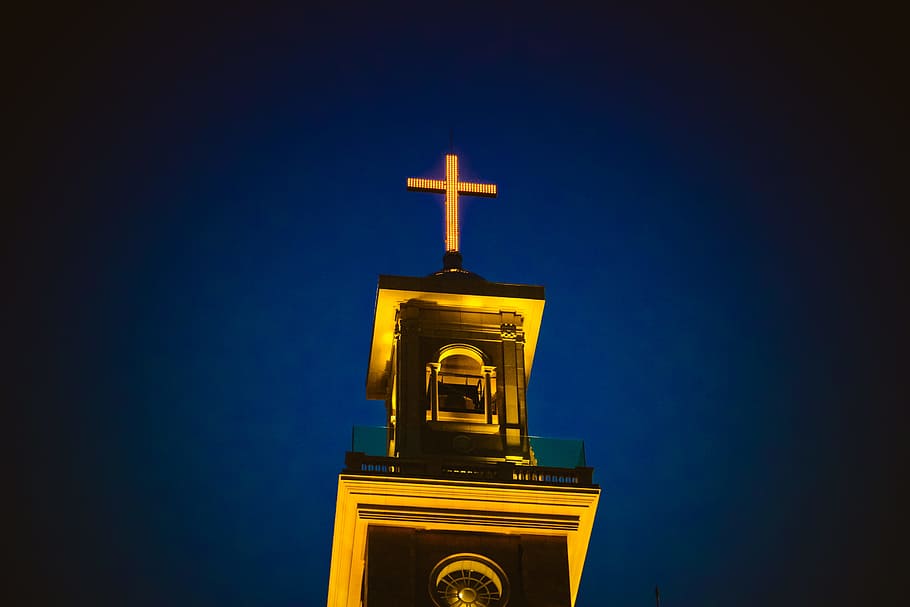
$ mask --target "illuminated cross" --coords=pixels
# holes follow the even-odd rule
[[[446,235],[445,239],[446,253],[458,253],[460,232],[459,223],[458,194],[492,198],[497,197],[497,186],[493,184],[487,184],[464,182],[458,182],[458,160],[455,154],[446,154],[446,180],[415,178],[407,178],[407,191],[413,191],[445,194],[446,218]]]

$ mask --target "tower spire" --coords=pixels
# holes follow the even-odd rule
[[[476,183],[459,181],[458,174],[458,156],[452,153],[446,155],[446,180],[418,178],[407,178],[407,191],[413,191],[445,194],[445,212],[446,220],[444,265],[447,270],[461,267],[458,195],[462,194],[472,196],[495,198],[497,194],[497,186],[493,184]]]

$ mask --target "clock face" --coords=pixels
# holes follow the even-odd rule
[[[505,607],[508,601],[509,586],[506,575],[496,563],[487,558],[476,554],[462,553],[450,555],[438,563],[431,574],[429,582],[431,598],[438,607]]]

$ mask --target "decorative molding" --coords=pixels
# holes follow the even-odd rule
[[[389,506],[373,504],[358,504],[357,508],[359,517],[364,520],[380,521],[384,524],[395,523],[418,527],[437,528],[441,525],[456,525],[460,528],[477,527],[480,532],[486,527],[508,527],[514,529],[530,529],[552,531],[579,531],[579,516],[548,514],[517,514],[509,512],[459,510],[451,509],[399,506]]]

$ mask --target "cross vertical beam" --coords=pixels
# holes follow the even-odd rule
[[[455,251],[459,251],[459,240],[460,232],[458,222],[458,169],[457,156],[451,154],[446,156],[446,196],[445,200],[446,216],[446,235],[445,240],[446,252]]]
[[[497,196],[497,185],[491,184],[460,182],[458,178],[458,159],[456,154],[446,154],[446,176],[445,180],[419,178],[407,178],[407,191],[435,193],[445,194],[445,214],[446,220],[445,241],[446,253],[460,253],[460,236],[458,195],[494,198]]]

